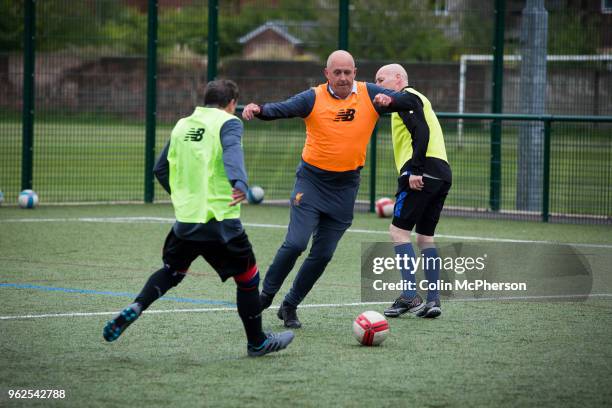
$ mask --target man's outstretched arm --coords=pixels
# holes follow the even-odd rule
[[[422,108],[422,103],[417,96],[409,92],[398,92],[384,88],[372,83],[367,83],[368,93],[373,102],[375,108],[379,114],[404,111],[408,111]]]
[[[304,118],[308,116],[314,107],[315,98],[315,94],[314,90],[310,89],[281,102],[271,103],[267,103],[260,105],[254,103],[250,103],[244,107],[242,115],[243,119],[250,120],[256,117],[262,120],[271,120],[285,118],[290,118],[299,117]]]

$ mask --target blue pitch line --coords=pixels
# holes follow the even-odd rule
[[[124,292],[102,291],[82,289],[42,286],[38,285],[7,283],[0,283],[0,287],[24,289],[31,289],[45,291],[85,294],[96,295],[102,295],[118,297],[125,297],[134,298],[138,295],[132,293]],[[236,305],[230,302],[202,299],[197,299],[165,296],[157,300],[172,301],[186,303],[202,304],[221,305],[235,307]]]

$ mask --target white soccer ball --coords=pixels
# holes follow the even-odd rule
[[[38,195],[32,190],[26,189],[19,194],[18,201],[20,207],[26,209],[31,209],[36,207],[39,201]]]
[[[384,197],[377,200],[375,204],[375,210],[378,217],[382,218],[386,218],[392,216],[394,211],[394,204],[395,204],[393,200],[387,197]]]
[[[247,199],[250,204],[258,204],[262,202],[264,198],[264,190],[262,187],[258,186],[255,185],[250,188],[247,193]]]
[[[376,346],[381,344],[386,338],[389,332],[389,326],[387,321],[383,315],[375,311],[366,311],[359,315],[353,322],[353,330],[355,337],[360,344],[367,346]]]

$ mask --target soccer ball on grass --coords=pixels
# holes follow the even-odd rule
[[[387,321],[383,315],[375,311],[367,311],[360,314],[353,322],[353,332],[358,342],[366,346],[376,346],[381,344],[386,338],[389,332],[389,326]]]
[[[394,201],[388,197],[384,197],[379,199],[375,202],[375,210],[378,217],[382,218],[386,218],[392,216],[394,211]]]
[[[26,209],[31,209],[36,207],[39,201],[38,195],[32,190],[26,189],[19,194],[18,201],[20,207]]]

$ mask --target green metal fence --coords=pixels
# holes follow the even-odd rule
[[[445,209],[449,213],[511,219],[531,219],[545,221],[611,223],[612,175],[612,136],[612,117],[561,116],[543,115],[438,113],[444,130],[447,152],[453,171],[453,192],[449,195]],[[520,187],[517,174],[519,165],[519,127],[541,123],[542,141],[541,157],[537,164],[543,180],[534,193],[537,203],[535,208],[521,209],[518,197]],[[370,187],[371,200],[381,196],[389,196],[396,191],[395,179],[396,171],[393,162],[389,123],[382,120],[376,138],[376,161],[369,164],[376,169],[376,183]],[[494,121],[499,121],[502,130],[499,149],[501,158],[497,174],[490,171],[492,159],[490,129]],[[457,134],[457,120],[463,120],[466,129],[460,140]],[[498,198],[497,210],[492,210],[492,198]],[[534,183],[534,177],[526,181],[527,187]],[[491,190],[492,184],[498,190]]]
[[[446,207],[451,214],[604,223],[612,222],[612,182],[610,161],[612,153],[612,56],[605,51],[612,36],[610,17],[590,4],[584,9],[547,1],[548,43],[545,111],[535,116],[523,116],[525,92],[521,45],[523,2],[382,0],[374,7],[366,0],[317,1],[213,0],[27,0],[0,3],[0,182],[7,204],[14,203],[21,188],[34,187],[44,203],[168,200],[166,193],[153,180],[150,170],[176,119],[188,115],[201,99],[207,81],[217,77],[236,79],[241,89],[241,103],[281,100],[324,81],[322,70],[327,55],[336,48],[348,49],[356,58],[359,80],[372,81],[377,68],[388,62],[401,62],[408,70],[411,84],[429,97],[436,111],[457,113],[440,113],[455,181]],[[304,140],[304,124],[298,119],[272,122],[246,123],[244,143],[251,182],[264,186],[269,200],[287,200]],[[366,209],[376,197],[394,194],[395,182],[388,119],[382,118],[363,173],[359,201]],[[530,171],[525,171],[524,136],[526,128],[543,143],[528,159]],[[536,178],[537,182],[525,182],[525,177]]]

